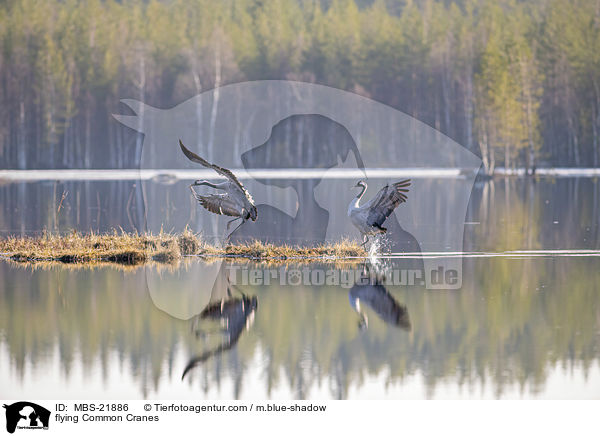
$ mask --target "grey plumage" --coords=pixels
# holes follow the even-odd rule
[[[368,241],[368,236],[387,232],[387,229],[383,225],[385,221],[392,213],[397,206],[407,200],[407,195],[411,182],[410,178],[393,184],[384,186],[371,200],[360,206],[360,202],[367,189],[367,184],[363,181],[358,182],[355,186],[363,189],[350,204],[348,210],[348,215],[355,226],[360,231],[363,236],[364,244]]]
[[[212,169],[229,180],[217,184],[198,180],[193,183],[190,188],[194,196],[204,208],[213,213],[220,215],[232,216],[236,218],[227,224],[227,228],[236,219],[242,219],[241,223],[234,231],[249,219],[256,221],[257,217],[257,210],[253,198],[243,185],[230,170],[208,162],[185,147],[181,140],[179,140],[180,147],[185,156],[191,161]],[[224,193],[204,195],[198,194],[193,187],[202,185],[207,186],[224,191]]]

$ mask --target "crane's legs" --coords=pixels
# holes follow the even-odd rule
[[[367,244],[369,239],[367,235],[363,235],[363,244],[362,242],[361,247],[363,247]]]
[[[224,188],[225,183],[216,184],[209,182],[205,180],[196,180],[191,186],[208,186],[215,189],[221,190],[225,189]]]
[[[229,234],[225,239],[225,242],[228,242],[232,234],[244,224],[247,220],[242,218],[242,222],[232,231]],[[240,218],[236,218],[236,219],[232,220],[228,223],[227,228],[228,230],[230,223]]]
[[[189,186],[189,188],[191,191],[194,197],[197,201],[200,201],[201,199],[199,194],[195,191],[193,187],[196,186],[193,184]]]
[[[226,227],[226,229],[223,234],[223,238],[224,242],[227,242],[229,238],[230,234],[226,238],[226,235],[229,230],[232,223],[237,220],[241,218],[242,217],[237,217],[227,222]]]
[[[227,222],[226,229],[228,231],[231,225],[231,223],[232,223],[237,220],[241,218],[242,217],[237,217]]]

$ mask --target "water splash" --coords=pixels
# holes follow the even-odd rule
[[[368,255],[367,257],[373,272],[378,275],[382,274],[385,268],[385,259],[381,256],[381,252],[384,247],[382,236],[376,236],[373,240],[369,248]]]
[[[368,255],[368,257],[372,264],[375,264],[378,260],[378,256],[382,247],[381,237],[377,236],[373,240],[369,248]]]

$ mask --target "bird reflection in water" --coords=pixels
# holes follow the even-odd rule
[[[193,330],[197,338],[204,337],[214,333],[200,327],[207,323],[216,322],[220,323],[220,329],[216,332],[223,335],[223,340],[218,346],[192,358],[188,363],[182,374],[182,380],[190,370],[206,361],[212,357],[220,354],[233,348],[240,338],[243,332],[251,327],[253,323],[258,304],[257,296],[247,296],[240,291],[240,297],[233,297],[230,286],[227,286],[227,293],[226,297],[218,301],[213,301],[198,315],[193,320],[194,325]]]
[[[366,268],[364,268],[359,281],[350,289],[349,294],[350,304],[360,317],[359,327],[362,331],[368,329],[368,317],[362,306],[370,307],[377,315],[384,322],[408,331],[412,328],[407,308],[396,301],[383,284],[383,280],[379,274],[369,274]]]

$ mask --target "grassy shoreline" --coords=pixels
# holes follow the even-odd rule
[[[27,263],[56,262],[66,264],[114,264],[135,266],[151,263],[174,264],[186,256],[197,256],[207,258],[237,258],[253,260],[269,260],[284,261],[289,260],[318,261],[323,262],[355,259],[358,261],[366,256],[366,252],[357,242],[345,241],[324,244],[314,247],[298,247],[257,242],[229,245],[221,247],[208,243],[200,236],[188,231],[179,234],[161,233],[156,235],[150,234],[131,234],[115,231],[110,234],[84,234],[75,232],[64,235],[45,233],[38,237],[12,237],[0,239],[0,256],[18,262]]]

